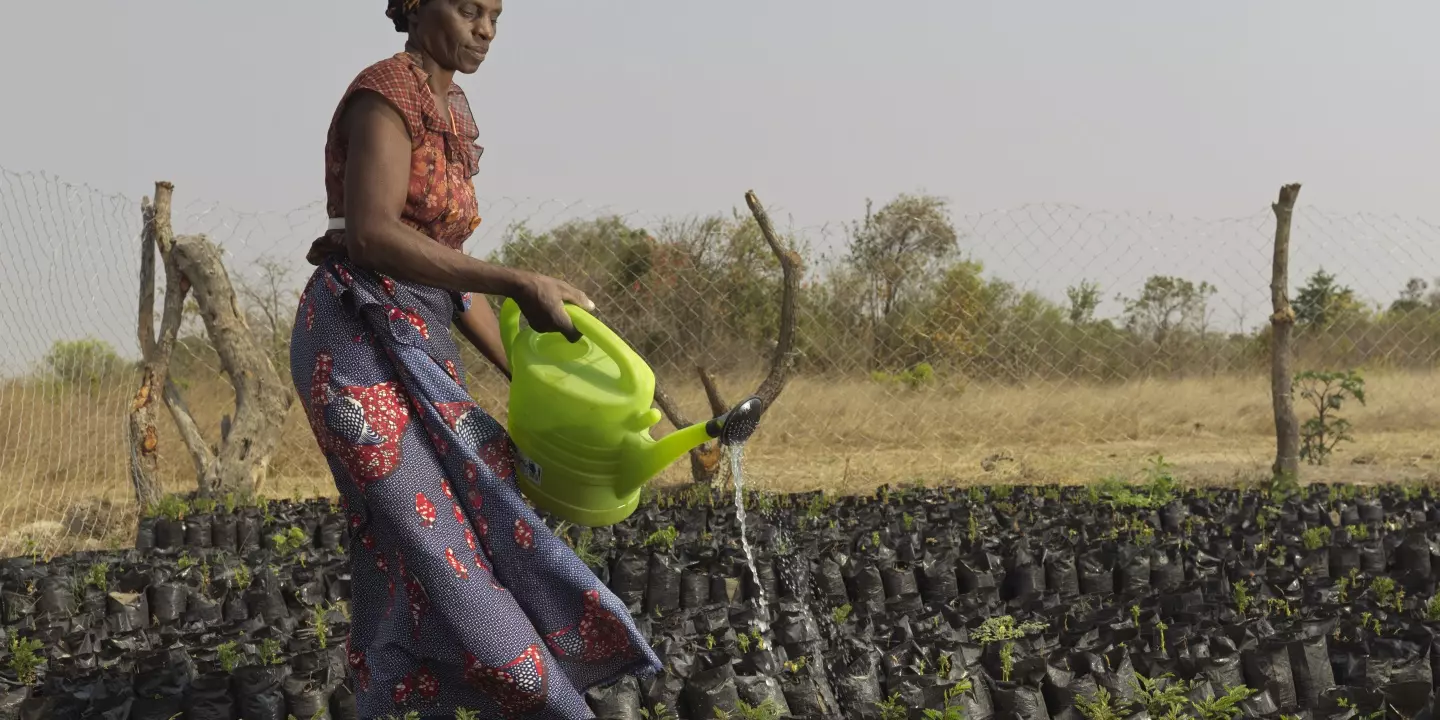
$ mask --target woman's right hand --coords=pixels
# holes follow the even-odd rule
[[[528,274],[521,279],[516,291],[512,296],[531,328],[540,333],[559,332],[571,342],[579,341],[581,334],[576,330],[564,304],[571,303],[593,313],[595,305],[585,294],[565,281],[537,274]]]

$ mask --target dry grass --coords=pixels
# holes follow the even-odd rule
[[[1150,458],[1162,454],[1182,478],[1194,482],[1225,482],[1260,476],[1272,459],[1273,445],[1267,381],[1259,377],[1217,377],[1191,380],[1138,382],[1106,387],[1044,384],[1015,387],[978,385],[912,390],[855,380],[795,379],[747,449],[747,484],[775,491],[824,489],[840,493],[864,491],[886,482],[1074,483],[1139,472]],[[129,510],[128,452],[123,422],[131,390],[122,384],[83,392],[15,380],[0,387],[0,556],[18,551],[30,536],[47,545],[59,542],[57,526],[78,503],[109,499],[118,528]],[[1357,436],[1327,468],[1306,469],[1305,480],[1425,480],[1440,472],[1440,372],[1379,374],[1367,379],[1370,406],[1346,408]],[[287,417],[285,434],[264,493],[272,497],[331,494],[334,487],[297,403]],[[217,381],[188,387],[184,392],[202,427],[217,437],[221,415],[232,402],[228,386]],[[193,488],[193,466],[168,421],[162,424],[162,475],[168,490]],[[503,384],[485,376],[475,378],[484,406],[503,412]],[[680,401],[693,412],[706,406],[695,382],[671,383]],[[747,378],[726,378],[721,385],[735,398],[756,383]],[[112,528],[93,528],[94,539],[66,546],[115,542]],[[660,482],[684,482],[683,463],[667,473]]]

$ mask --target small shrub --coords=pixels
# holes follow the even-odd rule
[[[282,656],[283,645],[276,639],[272,638],[268,638],[262,641],[258,649],[259,657],[262,665],[279,665],[285,662]]]
[[[1382,576],[1374,579],[1371,583],[1370,588],[1375,595],[1377,603],[1381,605],[1389,605],[1393,600],[1396,587],[1395,581],[1391,577]]]
[[[1086,720],[1123,720],[1125,714],[1115,707],[1110,693],[1103,687],[1099,687],[1094,694],[1088,697],[1077,697],[1075,701],[1077,709]]]
[[[973,684],[968,680],[964,680],[945,690],[943,696],[943,706],[941,710],[925,709],[922,714],[926,720],[965,720],[963,707],[958,700],[959,696],[973,689]]]
[[[252,574],[248,566],[241,564],[236,567],[233,579],[235,588],[239,590],[243,591],[249,588],[253,580]]]
[[[1302,543],[1306,550],[1314,551],[1327,546],[1331,543],[1332,536],[1332,532],[1329,527],[1321,526],[1305,530],[1302,534]]]
[[[290,527],[286,531],[275,533],[270,537],[276,553],[283,557],[294,555],[301,566],[305,566],[306,556],[303,550],[311,545],[311,539],[302,527]]]
[[[642,720],[676,720],[676,716],[673,710],[663,703],[658,703],[651,708],[640,708],[640,713]],[[462,719],[457,716],[457,720]]]
[[[901,703],[899,694],[897,691],[884,700],[877,702],[876,705],[880,713],[880,720],[906,720],[908,717],[908,712],[905,706]]]
[[[1345,401],[1352,398],[1362,405],[1366,403],[1364,380],[1356,370],[1336,372],[1309,371],[1297,373],[1291,388],[1298,388],[1301,397],[1309,402],[1315,411],[1315,416],[1305,420],[1300,429],[1301,439],[1300,457],[1313,465],[1325,465],[1338,443],[1354,440],[1350,433],[1351,423],[1338,415]]]
[[[105,382],[121,379],[130,371],[131,365],[122,359],[110,344],[95,339],[56,341],[44,357],[43,362],[47,371],[58,381],[64,385],[92,390]]]
[[[742,700],[738,701],[734,712],[728,712],[719,708],[714,709],[717,720],[779,720],[781,713],[779,706],[773,699],[767,698],[763,703],[753,706]]]
[[[1255,691],[1245,686],[1239,686],[1228,689],[1224,695],[1216,695],[1205,701],[1193,701],[1193,706],[1196,712],[1202,720],[1233,720],[1243,712],[1239,704],[1253,695]]]
[[[163,495],[146,513],[151,516],[163,518],[174,521],[182,520],[188,513],[189,505],[183,497],[173,494]]]
[[[644,542],[645,547],[660,549],[670,552],[674,550],[675,544],[678,538],[678,532],[674,526],[668,526],[651,534]]]
[[[1015,640],[1031,635],[1048,627],[1046,623],[1033,621],[1017,624],[1011,615],[987,618],[974,633],[972,639],[984,646],[1001,641],[1000,657],[1002,668],[1002,681],[1009,682],[1013,669]]]
[[[896,373],[889,373],[881,371],[875,371],[871,373],[871,380],[877,383],[888,386],[903,386],[913,390],[918,390],[933,385],[935,378],[935,371],[932,365],[922,362],[906,370]]]
[[[1246,614],[1251,604],[1251,598],[1247,587],[1243,581],[1235,581],[1232,586],[1233,596],[1237,612],[1242,615]]]
[[[103,593],[108,592],[108,578],[109,564],[104,562],[91,565],[88,569],[83,579],[83,587],[92,587]]]
[[[243,657],[235,641],[228,641],[217,646],[217,658],[223,671],[227,673],[232,673],[239,665]]]
[[[24,685],[34,685],[37,681],[37,671],[42,662],[42,658],[39,653],[43,648],[43,643],[37,639],[22,639],[17,635],[10,638],[9,648],[11,655],[9,662],[9,666],[19,682]]]

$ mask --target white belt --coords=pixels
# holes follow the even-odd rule
[[[329,218],[328,223],[327,230],[345,230],[345,220],[342,216],[338,218]]]

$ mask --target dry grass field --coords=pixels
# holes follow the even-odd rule
[[[1111,386],[1060,385],[937,387],[919,390],[884,386],[867,380],[795,378],[746,449],[747,484],[770,491],[826,490],[837,493],[863,492],[884,483],[1082,483],[1110,476],[1133,476],[1161,454],[1183,480],[1194,483],[1244,482],[1262,476],[1273,457],[1273,429],[1266,378],[1256,376],[1137,382]],[[20,380],[0,386],[0,556],[39,546],[83,547],[126,541],[132,509],[124,419],[131,389],[121,383],[80,392]],[[1328,467],[1304,469],[1304,481],[1428,481],[1440,471],[1440,372],[1377,374],[1367,378],[1368,406],[1347,406],[1345,415],[1354,425],[1355,442],[1344,445]],[[262,492],[271,498],[332,494],[331,481],[297,403],[291,410],[282,443]],[[221,414],[230,407],[229,386],[218,380],[185,388],[185,397],[202,426],[217,437]],[[168,490],[193,488],[194,469],[168,420],[162,424],[162,469]],[[483,406],[503,414],[503,383],[484,376],[474,378]],[[697,382],[671,383],[671,390],[693,415],[706,406]],[[756,383],[753,378],[722,378],[722,387],[734,399]],[[661,484],[685,481],[682,463],[660,480]]]

